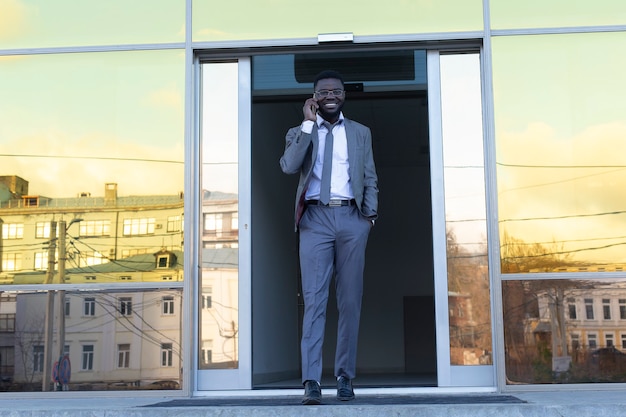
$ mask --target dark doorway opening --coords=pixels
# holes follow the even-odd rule
[[[425,83],[407,88],[382,87],[369,88],[365,82],[365,89],[348,93],[344,110],[345,116],[369,126],[373,133],[375,159],[379,181],[379,219],[370,236],[367,255],[357,371],[356,387],[436,386],[436,360],[430,176],[427,99]],[[277,164],[284,147],[284,136],[288,128],[302,122],[302,105],[311,92],[310,86],[302,91],[274,90],[252,95],[252,215],[253,387],[258,388],[301,388],[299,346],[301,308],[298,294],[299,278],[295,234],[293,230],[293,206],[297,177],[284,175]],[[337,317],[333,293],[329,300],[324,348],[324,385],[334,386],[333,367]]]

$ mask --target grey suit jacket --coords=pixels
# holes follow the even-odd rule
[[[363,216],[372,220],[377,219],[378,199],[377,176],[373,157],[371,133],[369,128],[357,122],[344,118],[344,122],[348,147],[349,172],[352,189],[358,209]],[[305,206],[304,201],[305,192],[312,174],[314,161],[318,151],[317,123],[315,123],[311,134],[303,133],[300,126],[289,129],[286,136],[286,144],[284,153],[280,159],[280,165],[283,172],[287,174],[301,173],[296,194],[294,219],[296,231]]]

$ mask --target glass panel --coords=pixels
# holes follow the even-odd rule
[[[506,374],[508,384],[537,384],[626,382],[626,279],[606,280],[553,280],[503,281],[503,298]]]
[[[603,33],[493,38],[493,59],[499,219],[502,269],[504,273],[535,272],[618,271],[626,261],[623,245],[626,234],[624,189],[626,185],[626,159],[621,151],[626,131],[626,85],[621,68],[626,62],[626,33]]]
[[[239,328],[238,307],[238,123],[238,64],[234,62],[203,64],[202,69],[202,225],[201,235],[202,243],[201,261],[202,269],[200,294],[199,369],[238,368],[238,332]]]
[[[3,292],[0,298],[0,365],[1,376],[0,391],[22,392],[60,390],[85,391],[181,389],[182,378],[181,343],[182,289],[162,289],[124,292],[99,291],[13,292]],[[160,301],[165,296],[172,297],[174,304],[172,314],[162,315]],[[162,345],[169,345],[168,362],[162,363]],[[59,316],[58,304],[63,297],[66,307],[63,316]],[[132,302],[132,311],[121,309],[129,306]]]
[[[450,356],[452,365],[492,365],[491,323],[486,221],[480,66],[479,54],[459,55],[443,55],[440,59],[444,174],[447,250],[448,294],[450,333]]]
[[[437,32],[472,31],[483,29],[482,0],[442,0],[435,2],[428,0],[393,0],[382,3],[376,0],[363,0],[355,7],[354,3],[325,0],[317,1],[314,5],[316,10],[330,10],[332,18],[321,17],[303,11],[301,3],[290,0],[217,2],[209,0],[193,0],[193,41],[214,41],[314,37],[320,34],[328,33],[351,32],[355,35],[376,35]]]
[[[101,45],[185,42],[185,2],[178,0],[138,0],[130,1],[124,0],[90,1],[58,0],[53,1],[43,0],[11,0],[0,2],[0,49]]]
[[[0,284],[85,283],[179,281],[183,279],[182,251],[183,237],[181,218],[183,213],[184,122],[183,109],[184,74],[184,54],[179,51],[152,51],[26,56],[0,59],[0,158],[3,174],[0,178],[0,216],[2,224]]]
[[[493,29],[535,28],[546,27],[594,26],[601,25],[623,25],[626,20],[626,3],[620,0],[573,1],[569,0],[531,0],[521,1],[499,0],[490,0],[490,8],[491,24]]]

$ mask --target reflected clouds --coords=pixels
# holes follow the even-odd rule
[[[183,190],[184,156],[184,55],[176,50],[157,51],[120,52],[26,56],[16,60],[10,59],[0,69],[0,88],[4,93],[0,103],[0,163],[3,175],[16,175],[29,180],[31,193],[54,197],[69,197],[81,192],[97,193],[108,182],[118,183],[123,194],[177,194]]]
[[[545,252],[542,256],[567,256],[558,265],[608,264],[625,262],[626,204],[623,191],[626,186],[626,158],[621,151],[626,133],[626,106],[622,98],[626,93],[621,68],[626,61],[626,56],[620,47],[626,39],[623,33],[595,33],[546,36],[516,36],[494,39],[494,84],[498,202],[501,240],[515,243],[518,249],[536,244],[535,252]]]

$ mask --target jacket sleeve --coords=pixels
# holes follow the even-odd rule
[[[299,126],[290,129],[287,133],[284,153],[280,159],[280,165],[283,172],[287,174],[294,174],[300,172],[312,140],[312,134],[303,133],[302,130]]]
[[[378,188],[377,184],[378,180],[373,155],[371,132],[367,127],[366,134],[364,161],[363,195],[362,212],[365,216],[372,220],[376,219],[378,216]]]

